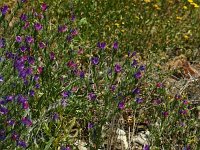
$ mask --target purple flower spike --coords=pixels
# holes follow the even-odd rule
[[[14,96],[10,95],[8,96],[6,96],[6,98],[7,102],[12,101],[14,98]]]
[[[134,59],[131,65],[133,67],[134,67],[138,64],[137,60]]]
[[[14,119],[9,119],[9,121],[8,119],[6,123],[10,126],[16,125],[14,124],[16,123]]]
[[[25,46],[21,46],[20,49],[21,52],[25,52],[27,49],[27,47]]]
[[[42,3],[41,7],[42,11],[46,11],[48,7],[46,3]]]
[[[122,68],[120,65],[121,64],[116,64],[114,68],[115,68],[115,72],[117,73],[121,72]]]
[[[135,73],[134,76],[136,79],[140,79],[142,77],[142,73],[139,71]]]
[[[5,46],[5,39],[4,38],[0,38],[0,48],[4,48]]]
[[[39,48],[43,49],[46,48],[46,44],[44,42],[40,42],[39,44]]]
[[[30,23],[29,22],[25,22],[25,24],[23,28],[23,29],[27,29],[30,25]]]
[[[6,136],[6,131],[4,129],[0,129],[0,141],[1,141],[5,140]]]
[[[135,88],[132,92],[134,94],[140,94],[140,89],[139,88]]]
[[[0,105],[0,114],[5,115],[8,113],[8,109],[4,107],[2,107]]]
[[[19,139],[19,135],[14,131],[13,130],[11,137],[11,139],[15,141]]]
[[[69,91],[64,91],[62,94],[63,98],[68,98],[71,94],[71,92]]]
[[[136,101],[138,104],[143,102],[143,99],[141,98],[136,98]]]
[[[27,42],[25,43],[32,44],[34,42],[34,38],[30,36],[26,36],[25,41]]]
[[[97,65],[98,65],[99,61],[99,58],[97,57],[93,57],[91,58],[92,64]]]
[[[26,148],[27,146],[26,142],[22,140],[18,140],[17,143],[17,145],[23,148]]]
[[[16,39],[15,37],[16,42],[20,43],[21,41],[22,43],[22,37],[20,36],[16,36]]]
[[[125,104],[123,101],[118,103],[118,108],[122,110],[123,108],[124,110]]]
[[[89,129],[93,128],[94,124],[92,123],[88,123],[88,129]]]
[[[22,118],[22,123],[27,126],[29,127],[32,126],[32,122],[29,118],[25,117]]]
[[[55,53],[54,52],[50,52],[50,59],[53,60],[55,59]]]
[[[97,47],[99,47],[101,49],[105,49],[106,45],[106,43],[104,42],[99,42],[97,43]]]
[[[7,13],[8,9],[8,6],[7,5],[3,5],[5,6],[1,7],[1,12],[3,16]]]
[[[141,65],[139,68],[139,70],[144,71],[146,69],[145,65]]]
[[[98,96],[94,93],[90,93],[88,94],[88,98],[90,101],[94,101],[97,97]]]
[[[34,24],[35,30],[39,31],[42,30],[43,27],[42,26],[40,23],[36,23]]]
[[[118,42],[116,40],[113,44],[113,49],[117,50],[119,46],[118,47]]]
[[[148,145],[144,145],[143,150],[150,150],[150,146]]]
[[[28,18],[26,14],[21,14],[20,19],[20,20],[25,22],[25,20],[26,22]]]
[[[166,111],[161,113],[164,115],[162,116],[166,117],[170,114]]]
[[[53,116],[52,120],[53,119],[55,121],[59,119],[59,114],[58,113],[54,113]]]
[[[3,76],[0,75],[0,83],[3,82],[4,78],[3,80]]]
[[[58,27],[58,32],[63,33],[67,31],[67,26],[66,25],[62,25]]]
[[[66,146],[62,146],[61,149],[62,150],[70,150],[72,149],[68,146],[64,147]]]
[[[28,63],[32,65],[33,65],[35,61],[34,57],[30,56],[28,58]]]

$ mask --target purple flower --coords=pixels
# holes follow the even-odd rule
[[[150,146],[148,145],[144,145],[143,150],[150,150]]]
[[[78,30],[76,29],[72,29],[71,31],[71,35],[74,36],[78,35]]]
[[[53,60],[55,59],[55,53],[54,52],[50,52],[50,59]]]
[[[126,104],[122,101],[118,103],[118,108],[122,110],[123,108],[124,110],[125,105]]]
[[[134,76],[136,79],[140,79],[142,77],[142,73],[139,71],[135,73]]]
[[[66,146],[62,146],[61,149],[62,150],[70,150],[72,149],[68,146],[64,147]]]
[[[40,42],[39,44],[39,48],[43,49],[46,48],[46,44],[44,42]]]
[[[32,98],[35,94],[35,91],[34,90],[30,90],[29,93],[29,94]]]
[[[184,147],[183,150],[191,150],[191,146],[189,145],[188,145]]]
[[[33,65],[35,61],[34,57],[30,56],[28,58],[28,63],[32,65],[32,63]]]
[[[104,42],[99,42],[97,43],[97,47],[99,47],[101,49],[105,49],[106,45],[106,43]]]
[[[115,91],[116,87],[116,85],[111,85],[110,89],[113,93]]]
[[[4,78],[3,80],[3,76],[0,75],[0,83],[3,82]]]
[[[11,139],[17,141],[19,138],[19,134],[18,134],[14,131],[13,130],[11,137]]]
[[[5,46],[5,39],[4,38],[0,38],[0,48],[4,48]]]
[[[17,146],[19,146],[25,148],[27,147],[27,145],[25,141],[21,140],[17,140]]]
[[[26,14],[22,13],[24,14],[21,14],[20,19],[22,21],[27,21],[28,18]]]
[[[29,127],[32,126],[32,121],[27,117],[23,117],[22,120],[21,120],[23,124]]]
[[[138,64],[137,60],[134,59],[131,65],[133,67],[134,67]]]
[[[22,104],[22,108],[25,110],[29,108],[29,104],[28,101],[24,101]]]
[[[76,17],[74,14],[72,14],[71,19],[71,21],[75,21]]]
[[[135,88],[132,92],[134,94],[140,94],[140,89],[139,88]]]
[[[36,89],[39,89],[40,88],[40,84],[38,82],[35,86]]]
[[[90,101],[94,101],[97,97],[98,96],[94,93],[92,92],[88,94],[88,98]]]
[[[8,119],[6,123],[10,126],[16,125],[14,124],[16,123],[14,119]]]
[[[117,73],[121,72],[122,68],[120,65],[121,64],[115,64],[115,68],[114,66],[115,70],[116,74]]]
[[[93,57],[91,58],[92,64],[97,65],[98,65],[99,61],[99,58],[97,57]]]
[[[160,103],[162,102],[161,99],[155,99],[154,101],[153,99],[153,104],[156,105],[162,104]]]
[[[15,37],[16,42],[20,43],[21,41],[22,43],[22,37],[20,36],[16,36],[16,39]]]
[[[37,74],[35,74],[34,79],[35,82],[38,82],[39,78],[39,75]]]
[[[40,23],[36,23],[34,24],[35,30],[39,31],[42,30],[43,27],[42,26]]]
[[[27,42],[25,43],[32,44],[34,42],[34,38],[30,36],[26,36],[25,41]]]
[[[8,96],[6,96],[6,98],[7,102],[12,101],[14,98],[14,96],[10,95]]]
[[[23,96],[21,94],[17,96],[19,97],[17,98],[18,102],[19,103],[23,104],[26,100],[27,102],[27,98]]]
[[[5,140],[6,136],[6,131],[4,129],[0,129],[0,139],[1,141]]]
[[[116,40],[113,44],[113,49],[117,50],[118,48],[118,42]]]
[[[5,115],[9,112],[7,108],[0,106],[0,114]]]
[[[25,46],[21,46],[20,49],[21,52],[25,52],[27,49],[27,47]]]
[[[30,25],[30,23],[29,22],[25,22],[25,24],[23,28],[23,29],[27,29]]]
[[[59,32],[63,33],[67,31],[67,26],[65,25],[60,25],[58,28],[58,32]]]
[[[71,42],[73,38],[71,35],[68,35],[66,39],[68,42]]]
[[[146,69],[145,65],[141,65],[139,68],[140,71],[144,71]]]
[[[88,129],[89,129],[93,128],[94,124],[89,122],[88,125]]]
[[[81,77],[79,78],[84,78],[85,76],[85,75],[84,71],[80,71],[79,76]]]
[[[71,95],[71,91],[64,91],[62,94],[63,98],[67,98]]]
[[[170,114],[166,111],[165,111],[161,113],[163,114],[162,115],[165,117],[166,117]]]
[[[55,121],[59,119],[59,114],[58,113],[54,113],[52,119]]]
[[[136,98],[136,101],[138,104],[143,102],[143,98]]]
[[[42,11],[46,11],[48,7],[46,3],[42,3],[41,7]]]
[[[65,107],[67,106],[67,103],[65,99],[62,99],[61,104],[64,108]]]
[[[8,9],[8,6],[7,5],[3,5],[5,6],[1,7],[1,12],[3,16],[7,13]]]

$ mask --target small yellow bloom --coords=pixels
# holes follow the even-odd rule
[[[123,29],[120,31],[124,33],[126,31]]]
[[[178,16],[175,18],[178,20],[182,20],[182,17]]]
[[[145,3],[147,3],[151,2],[151,0],[144,0]]]
[[[156,4],[153,5],[153,6],[155,9],[160,10],[160,7]]]
[[[117,23],[114,24],[118,27],[121,26]]]
[[[183,6],[183,10],[184,8],[186,11],[187,7],[188,6]]]
[[[191,3],[191,6],[192,4],[195,8],[199,8],[199,5],[195,3]]]
[[[183,36],[185,40],[188,40],[189,38],[189,36],[187,35],[185,35]]]

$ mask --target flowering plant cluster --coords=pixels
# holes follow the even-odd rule
[[[151,73],[155,71],[151,63],[145,63],[137,49],[128,48],[126,51],[118,38],[113,38],[111,42],[104,40],[96,40],[88,42],[81,33],[81,29],[84,29],[74,13],[74,8],[70,10],[69,16],[61,21],[53,21],[50,10],[55,9],[50,4],[37,2],[33,4],[27,0],[22,0],[17,2],[17,6],[13,13],[18,15],[12,16],[9,13],[10,7],[6,5],[0,6],[1,10],[0,19],[0,117],[0,149],[13,149],[17,148],[32,149],[59,149],[68,150],[77,148],[75,144],[77,140],[82,138],[88,143],[88,147],[95,149],[101,148],[102,144],[101,132],[104,125],[109,122],[116,116],[131,111],[137,122],[144,122],[148,124],[151,135],[148,145],[144,145],[144,149],[149,149],[154,146],[169,148],[169,144],[178,145],[187,149],[196,144],[196,141],[188,141],[197,132],[193,125],[196,121],[189,118],[194,116],[192,109],[193,109],[186,97],[178,94],[173,98],[167,91],[164,82],[158,81],[151,79]],[[191,135],[188,139],[184,139],[185,135],[191,131]],[[14,17],[16,21],[11,25],[9,24]],[[179,139],[174,141],[175,137]]]

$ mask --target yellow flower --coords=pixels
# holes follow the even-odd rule
[[[117,23],[114,24],[118,27],[121,26]]]
[[[178,20],[182,20],[182,17],[178,16],[175,18]]]
[[[183,36],[185,40],[188,40],[189,38],[189,36],[187,35],[185,35]]]
[[[183,6],[183,10],[184,8],[186,11],[187,7],[188,6]]]
[[[191,3],[191,6],[192,4],[195,8],[199,8],[199,5],[195,3]]]
[[[189,3],[193,3],[193,0],[188,0]]]
[[[160,7],[156,4],[153,5],[153,6],[155,9],[160,10]]]
[[[151,0],[144,0],[145,3],[147,3],[151,2]]]

